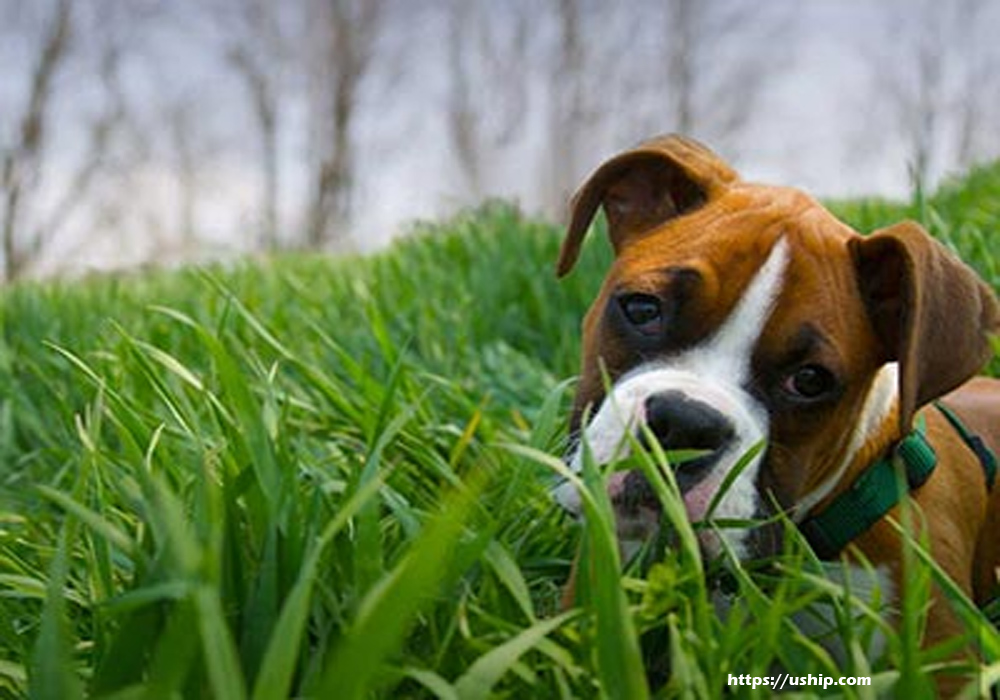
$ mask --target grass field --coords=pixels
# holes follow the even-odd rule
[[[702,567],[670,484],[659,482],[679,542],[650,566],[620,574],[609,507],[595,469],[586,472],[589,518],[583,527],[555,508],[547,491],[558,475],[578,350],[578,325],[608,257],[606,244],[592,242],[575,274],[558,283],[552,274],[560,232],[497,204],[434,226],[370,259],[287,258],[218,268],[16,286],[0,295],[0,690],[1,696],[152,698],[568,697],[751,697],[762,691],[725,685],[728,674],[768,675],[778,664],[798,675],[873,676],[874,687],[835,689],[856,697],[923,697],[951,648],[919,649],[923,589],[938,574],[912,549],[909,576],[920,584],[900,605],[908,624],[888,629],[870,603],[824,577],[822,567],[793,535],[787,553],[761,567]],[[919,217],[999,287],[1000,168],[981,170],[911,207],[876,201],[838,203],[835,210],[864,231],[905,216]],[[971,605],[954,594],[956,608],[984,649],[984,663],[961,669],[969,698],[1000,677],[1000,637]],[[598,572],[580,607],[562,611],[559,593],[580,544]],[[826,609],[847,655],[836,660],[790,618]],[[886,654],[875,660],[867,650],[877,630],[888,636]],[[723,596],[731,607],[725,618],[714,614],[711,599]],[[640,465],[655,477],[661,455],[644,455]]]

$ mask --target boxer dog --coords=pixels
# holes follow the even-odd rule
[[[556,272],[570,273],[597,208],[603,207],[615,259],[583,324],[582,368],[570,428],[577,439],[568,463],[579,471],[585,448],[599,465],[626,457],[637,436],[654,436],[667,451],[689,450],[700,456],[671,466],[690,521],[701,521],[728,474],[755,445],[764,445],[716,501],[713,519],[746,521],[784,510],[824,559],[859,554],[888,575],[889,591],[899,591],[903,546],[897,526],[900,500],[896,468],[903,469],[933,558],[970,598],[982,604],[1000,591],[1000,488],[993,485],[1000,442],[1000,381],[973,377],[992,356],[988,335],[1000,328],[1000,306],[992,290],[955,256],[913,222],[900,223],[864,236],[851,229],[809,196],[795,189],[748,183],[703,145],[677,135],[655,138],[602,164],[576,193]],[[627,470],[610,476],[609,489],[621,540],[643,539],[658,528],[659,504],[641,473]],[[767,554],[769,538],[756,537],[754,529],[704,529],[698,535],[703,554],[712,558],[726,548],[743,560]],[[955,634],[959,624],[937,590],[928,616],[928,643]],[[580,510],[577,494],[564,486],[556,496],[570,509]]]

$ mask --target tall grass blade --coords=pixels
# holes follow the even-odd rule
[[[309,554],[289,595],[283,605],[278,620],[275,625],[257,677],[253,693],[253,700],[282,700],[289,696],[298,655],[304,640],[311,598],[316,579],[321,557],[328,546],[365,504],[377,495],[382,482],[377,479],[368,482],[356,491],[347,502],[342,505],[336,515],[326,527]]]
[[[596,628],[594,633],[599,675],[603,692],[612,698],[641,699],[649,695],[638,637],[625,594],[620,581],[621,567],[616,538],[614,514],[605,486],[605,482],[585,447],[583,480],[560,460],[533,448],[520,445],[504,445],[505,449],[549,467],[578,489],[584,509],[586,542],[578,567],[578,599],[582,597],[586,608],[593,616]]]
[[[74,539],[74,528],[71,521],[67,521],[63,526],[54,558],[51,565],[45,603],[42,614],[39,634],[34,649],[30,678],[30,696],[39,700],[71,700],[82,697],[82,691],[71,656],[71,641],[67,626],[65,589],[68,570],[68,542]]]
[[[578,610],[570,610],[550,619],[539,622],[524,630],[511,639],[479,657],[455,683],[454,688],[460,700],[486,700],[494,687],[501,678],[522,655],[535,646],[553,631],[580,613]]]
[[[483,557],[484,562],[491,568],[497,577],[514,599],[522,613],[529,622],[535,622],[535,615],[529,589],[523,575],[516,562],[503,545],[494,540],[487,547]]]
[[[203,586],[194,592],[193,601],[201,640],[202,652],[214,698],[221,700],[241,700],[246,697],[246,691],[243,672],[240,666],[236,646],[228,627],[217,591],[209,586]]]
[[[452,583],[458,572],[451,571],[449,566],[464,528],[476,506],[476,497],[482,486],[472,486],[457,491],[447,498],[439,511],[425,526],[424,530],[408,549],[397,566],[385,575],[366,596],[351,627],[337,646],[316,690],[316,696],[352,700],[365,697],[374,684],[380,668],[401,645],[417,614],[438,590]]]

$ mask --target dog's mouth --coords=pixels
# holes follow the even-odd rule
[[[707,560],[717,559],[724,551],[719,532],[729,526],[748,528],[748,554],[752,559],[776,552],[780,545],[779,528],[762,520],[759,525],[742,524],[730,525],[724,522],[714,522],[710,509],[722,498],[717,495],[722,485],[711,470],[718,460],[718,454],[706,454],[672,464],[688,520],[694,527],[702,555]],[[606,485],[615,515],[617,534],[625,559],[630,559],[644,544],[654,541],[663,530],[663,507],[654,489],[641,470],[632,469],[619,471],[611,475]],[[764,513],[754,517],[764,518]]]
[[[662,476],[675,484],[688,522],[694,525],[703,556],[712,560],[729,548],[742,560],[747,553],[748,534],[733,529],[753,518],[760,501],[755,477],[759,466],[759,438],[766,434],[766,414],[743,396],[680,371],[655,368],[618,381],[612,395],[578,433],[567,460],[573,472],[582,473],[585,459],[606,468],[617,468],[605,482],[615,517],[618,538],[624,558],[660,533],[671,540],[676,534],[671,527],[660,527],[666,513],[655,488],[643,477],[650,462],[666,471]],[[570,511],[580,515],[583,504],[575,486],[567,481],[555,487],[555,498]],[[653,458],[656,454],[666,458],[665,463]]]
[[[655,537],[660,530],[663,516],[663,508],[658,496],[646,477],[640,470],[634,469],[616,472],[608,479],[608,493],[615,513],[617,534],[626,552]],[[709,506],[718,486],[709,476],[712,466],[717,463],[717,455],[706,454],[672,464],[689,522],[701,523],[707,514]],[[717,555],[720,548],[717,535],[708,528],[699,530],[698,537],[705,554]]]
[[[658,498],[645,476],[637,470],[617,472],[611,476],[608,482],[608,492],[614,511],[619,542],[632,542],[640,544],[650,539],[658,532],[662,516],[662,507]]]

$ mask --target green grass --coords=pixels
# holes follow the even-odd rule
[[[553,506],[548,490],[558,475],[579,349],[578,326],[609,257],[606,244],[591,241],[575,274],[559,283],[553,273],[560,232],[496,204],[433,227],[373,258],[337,260],[308,256],[216,268],[12,287],[0,299],[0,696],[149,698],[420,697],[750,697],[749,688],[724,688],[728,673],[767,675],[778,663],[799,675],[873,675],[877,686],[856,696],[872,697],[918,686],[949,649],[920,650],[913,624],[896,632],[848,586],[833,583],[791,530],[789,550],[766,566],[702,567],[662,454],[639,458],[661,496],[680,543],[650,567],[621,574],[602,474],[590,464],[583,477],[589,519],[582,527]],[[837,211],[867,230],[909,211],[920,215],[997,285],[1000,273],[988,242],[1000,223],[1000,171],[977,172],[913,209],[884,203],[843,203]],[[1000,641],[976,610],[949,588],[971,636],[980,636],[987,662],[965,671],[972,685],[1000,675]],[[790,620],[790,614],[826,608],[849,654],[839,663]],[[579,547],[585,575],[578,607],[562,612],[558,598]],[[888,654],[872,661],[867,648],[876,630],[888,635]],[[915,546],[910,563],[914,576],[939,576]],[[902,603],[917,622],[923,601],[915,594]],[[720,618],[712,607],[721,594],[730,612]]]

